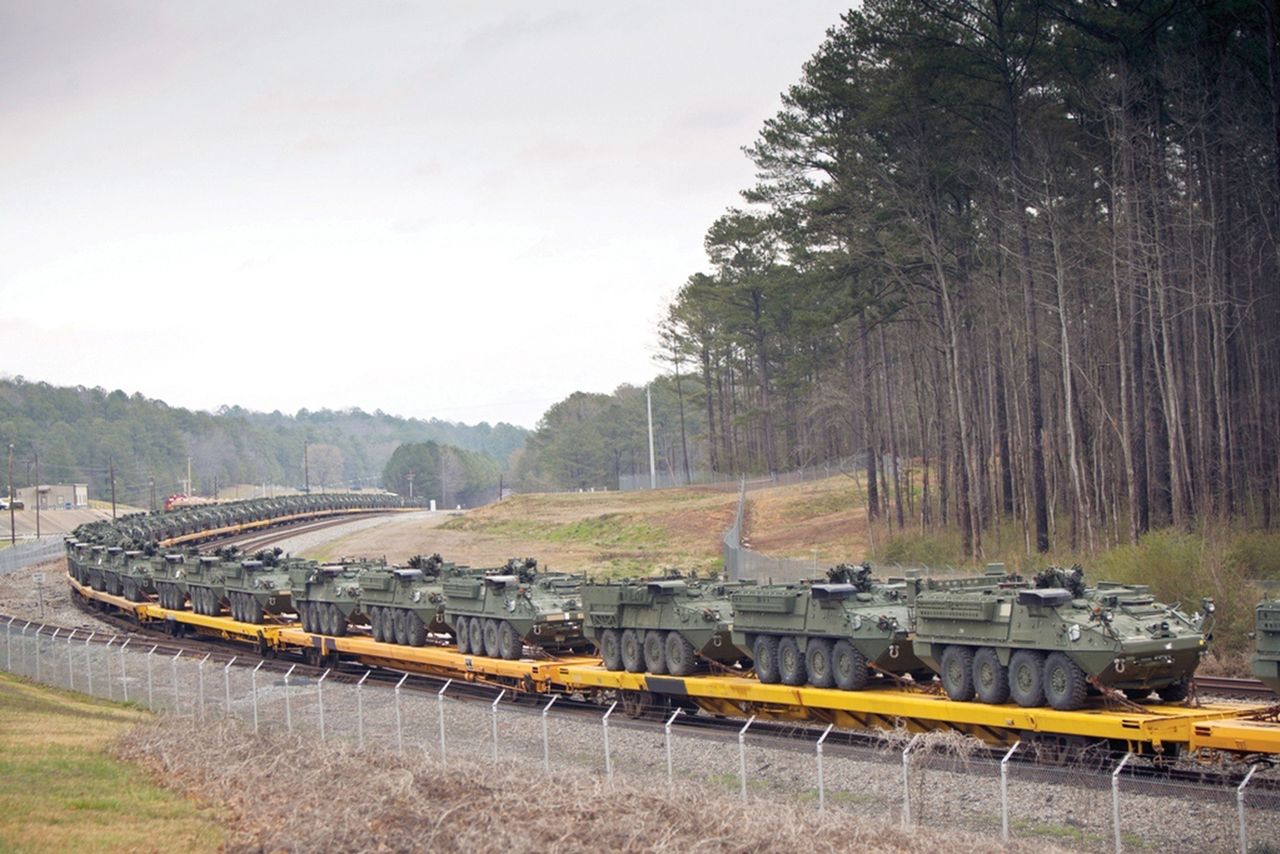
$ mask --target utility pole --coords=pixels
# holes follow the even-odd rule
[[[190,454],[187,459],[187,478],[186,493],[189,497],[193,495],[192,474],[191,467],[192,469],[192,459]]]
[[[14,447],[12,443],[8,444],[8,488],[11,529],[11,545],[16,545],[14,495],[12,472]]]
[[[309,443],[304,440],[304,482],[306,494],[310,495],[309,478],[309,468],[308,457]]]
[[[38,542],[41,537],[41,516],[40,512],[41,498],[41,487],[38,452],[33,443],[33,452],[35,468],[35,478],[36,482],[35,486],[36,520],[36,536]]]
[[[155,513],[157,508],[156,506],[155,479],[153,475],[149,480],[150,492],[150,512]]]
[[[114,463],[113,457],[110,461],[111,500],[112,502],[112,519],[116,519],[116,487]]]
[[[502,500],[504,488],[503,487],[503,476],[500,472],[499,478],[499,482],[498,499],[499,503]]]
[[[651,489],[656,489],[656,468],[654,442],[653,427],[651,393],[651,385],[646,385],[646,401],[648,425],[648,436],[650,480]]]
[[[407,475],[408,482],[409,488],[409,498],[412,500],[414,496],[414,479],[416,472],[410,471]]]

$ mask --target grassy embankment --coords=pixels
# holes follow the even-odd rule
[[[150,716],[149,712],[29,683],[0,673],[0,851],[73,851],[216,851],[223,845],[224,834],[211,812],[183,797],[152,784],[145,769],[109,756],[108,749],[119,736]]]

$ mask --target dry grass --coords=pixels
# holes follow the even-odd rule
[[[898,852],[943,850],[960,854],[992,851],[991,839],[942,829],[922,829],[908,833],[883,816],[818,813],[809,807],[759,802],[748,804],[692,786],[675,790],[619,782],[612,788],[587,774],[563,773],[544,779],[539,766],[512,762],[496,766],[451,759],[447,768],[427,758],[357,750],[350,746],[282,735],[256,736],[233,722],[199,726],[168,719],[139,728],[116,748],[119,756],[147,765],[156,776],[226,806],[231,813],[229,851],[435,850],[596,852],[605,851],[814,852]],[[1052,848],[1040,843],[1013,846],[1007,850],[1044,853]]]
[[[749,492],[746,526],[747,538],[752,549],[774,556],[816,560],[820,568],[842,562],[859,562],[870,555],[864,494],[860,482],[842,474],[830,478]]]
[[[139,779],[139,769],[107,755],[107,745],[150,714],[139,710],[33,684],[0,674],[0,851],[154,851],[158,850],[211,851],[219,849],[223,836],[214,818],[192,802]]]

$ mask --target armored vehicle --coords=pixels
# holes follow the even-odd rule
[[[126,599],[135,602],[147,601],[150,595],[156,592],[153,582],[153,560],[141,550],[127,550],[124,555],[124,566],[119,572],[123,594]]]
[[[1137,700],[1155,691],[1167,702],[1183,700],[1206,645],[1202,616],[1190,617],[1174,607],[1156,602],[1145,585],[1102,584],[1087,589],[1079,566],[1067,571],[1053,567],[1038,574],[1032,582],[1004,575],[1000,566],[984,577],[926,582],[917,580],[913,588],[917,654],[940,674],[944,689],[952,700],[1005,703],[1010,697],[1022,707],[1049,705],[1062,711],[1083,707],[1090,686],[1121,690]],[[1204,600],[1205,613],[1212,613],[1212,600]]]
[[[293,611],[289,571],[293,562],[279,559],[282,552],[279,548],[257,552],[252,559],[224,566],[224,583],[232,617],[242,622],[262,624],[267,613],[275,615]]]
[[[298,562],[290,565],[289,578],[292,600],[305,631],[335,636],[346,636],[349,621],[361,613],[361,600],[360,575],[368,565],[363,563],[347,562],[332,564],[318,564],[310,562]]]
[[[906,583],[878,583],[871,578],[871,567],[842,564],[828,570],[825,579],[743,589],[731,595],[734,617],[732,636],[734,644],[753,659],[760,682],[857,690],[865,687],[870,679],[870,666],[889,673],[923,675],[928,668],[914,653],[910,635]]]
[[[189,556],[194,562],[196,555],[189,555],[179,552],[165,553],[156,562],[152,580],[161,607],[173,610],[184,610],[187,595],[186,569]]]
[[[120,573],[125,565],[125,550],[119,546],[108,546],[100,563],[100,574],[102,581],[102,590],[110,594],[118,596],[122,595],[122,583]]]
[[[1252,670],[1255,676],[1265,683],[1273,692],[1280,693],[1280,600],[1268,599],[1258,605],[1256,611],[1255,651],[1252,661]]]
[[[549,649],[585,649],[588,644],[582,633],[583,615],[578,597],[584,577],[558,573],[538,573],[536,559],[511,559],[499,573],[445,579],[446,618],[454,630],[460,652],[515,660],[521,657],[525,643]]]
[[[209,616],[217,616],[221,614],[226,595],[225,581],[227,571],[236,565],[234,549],[224,549],[219,554],[192,556],[181,564],[171,564],[180,590],[184,585],[194,613]]]
[[[585,632],[599,650],[606,668],[614,671],[647,672],[656,674],[689,675],[699,668],[700,659],[731,666],[744,656],[730,641],[732,612],[729,598],[730,592],[744,588],[749,582],[715,582],[675,577],[586,584],[581,588],[582,608],[585,615]]]
[[[428,557],[419,555],[411,559],[407,567],[388,567],[384,565],[368,569],[359,575],[361,607],[369,620],[375,640],[415,646],[424,646],[428,634],[452,635],[452,629],[445,619],[444,578],[470,574],[468,569],[447,563],[437,554]]]

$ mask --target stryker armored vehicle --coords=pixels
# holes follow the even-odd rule
[[[105,581],[102,571],[102,565],[106,557],[106,546],[100,545],[94,545],[89,548],[89,553],[82,567],[86,582],[92,589],[102,592],[106,591]]]
[[[170,564],[174,571],[175,580],[179,580],[179,589],[185,588],[194,613],[209,616],[217,616],[221,614],[226,595],[225,580],[228,569],[237,565],[235,560],[237,549],[230,547],[219,551],[218,555],[191,555],[180,565]]]
[[[760,682],[857,690],[867,686],[871,667],[894,674],[914,674],[923,679],[928,668],[914,653],[909,628],[907,584],[874,582],[869,565],[857,567],[845,564],[828,569],[826,579],[764,586],[736,591],[730,596],[734,611],[732,636],[734,644],[753,659]]]
[[[582,609],[585,615],[584,631],[600,652],[606,668],[613,671],[646,672],[656,674],[689,675],[699,668],[700,659],[731,666],[744,656],[731,642],[732,611],[729,594],[748,586],[751,582],[714,582],[674,576],[665,578],[630,580],[588,584],[581,588]]]
[[[171,552],[157,558],[152,580],[161,607],[173,610],[184,610],[188,589],[186,577],[187,560],[196,561],[198,556],[177,552]],[[195,595],[192,599],[193,611],[195,608]]]
[[[279,614],[293,611],[290,589],[290,565],[295,562],[280,560],[281,550],[277,548],[258,552],[251,559],[225,566],[223,571],[226,594],[232,617],[239,621],[257,624],[263,623],[266,614]]]
[[[310,562],[294,562],[289,569],[291,597],[305,631],[336,636],[346,636],[349,621],[362,614],[360,575],[372,566],[385,566],[356,561],[320,564]]]
[[[1141,699],[1155,690],[1166,703],[1185,699],[1191,678],[1206,647],[1204,616],[1190,617],[1174,607],[1154,601],[1147,586],[1104,583],[1087,589],[1079,566],[1067,571],[1053,567],[1038,574],[1032,583],[1006,574],[998,564],[983,577],[938,581],[917,581],[912,585],[917,654],[940,674],[944,689],[952,700],[1004,703],[1010,699],[1027,708],[1047,704],[1064,711],[1083,707],[1091,682],[1096,687],[1121,690],[1132,699]],[[1202,603],[1207,615],[1213,612],[1212,600]]]
[[[472,577],[447,578],[444,582],[446,619],[454,630],[460,652],[515,660],[521,657],[525,643],[548,649],[584,649],[589,645],[582,633],[583,614],[579,598],[579,589],[586,577],[559,573],[538,573],[536,559],[510,559],[499,573]]]
[[[1268,599],[1258,604],[1256,612],[1255,650],[1252,660],[1252,673],[1274,692],[1280,694],[1280,600]]]
[[[465,575],[469,570],[446,562],[437,554],[429,556],[415,555],[406,567],[388,567],[384,565],[367,569],[359,575],[360,605],[370,622],[374,640],[414,646],[424,646],[428,634],[452,635],[452,629],[445,620],[444,578]]]
[[[119,572],[123,596],[131,602],[143,602],[156,592],[153,582],[153,560],[141,550],[127,550],[124,555],[124,565]]]
[[[119,546],[108,546],[100,564],[100,574],[103,586],[101,589],[112,595],[122,595],[122,582],[120,574],[125,565],[125,550]]]

